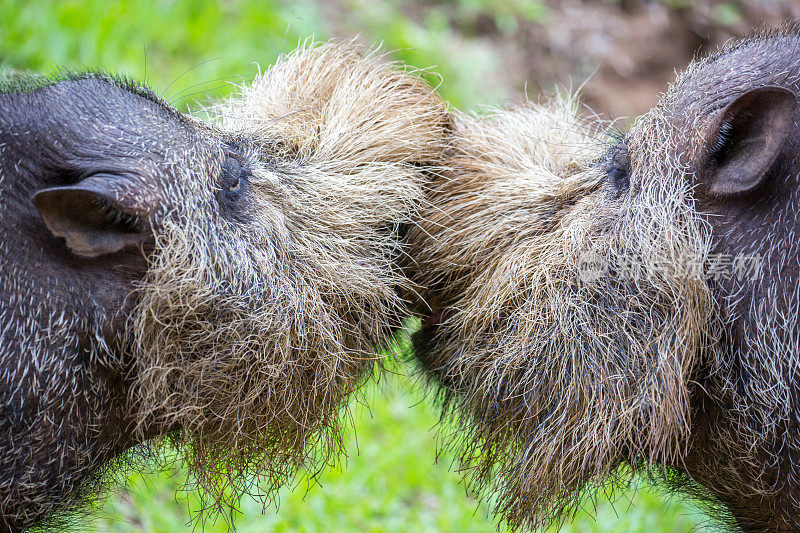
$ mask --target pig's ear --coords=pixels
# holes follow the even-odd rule
[[[78,256],[87,257],[96,257],[145,244],[153,237],[146,215],[136,204],[135,198],[125,193],[125,189],[118,186],[119,177],[98,174],[72,185],[45,189],[37,192],[33,197],[33,202],[50,232],[56,237],[64,238],[69,249]]]
[[[792,129],[797,102],[793,92],[782,87],[764,87],[747,91],[723,109],[713,126],[707,150],[706,166],[701,177],[709,193],[714,196],[733,196],[743,194],[754,189],[762,182],[781,151]]]

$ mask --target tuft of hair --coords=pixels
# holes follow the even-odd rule
[[[672,173],[656,183],[630,176],[638,195],[619,195],[604,177],[603,161],[608,158],[607,134],[579,118],[575,98],[561,95],[549,102],[495,111],[482,119],[457,113],[446,171],[432,183],[418,226],[409,233],[410,274],[431,310],[415,340],[416,358],[443,407],[443,417],[457,421],[444,440],[458,455],[471,487],[492,500],[498,513],[512,527],[546,527],[568,519],[583,499],[619,474],[622,463],[630,465],[629,473],[681,457],[690,428],[688,379],[711,332],[705,326],[713,303],[704,280],[686,265],[703,264],[709,248],[709,229],[693,209],[688,187]],[[637,150],[652,160],[637,167],[654,168],[670,164],[669,136],[655,131],[648,150]]]
[[[426,171],[440,161],[450,126],[447,107],[417,73],[383,61],[383,56],[350,43],[308,43],[286,56],[231,97],[208,108],[214,122],[250,156],[251,175],[240,192],[246,208],[232,224],[213,197],[187,179],[174,189],[179,200],[159,236],[149,271],[138,292],[139,303],[131,325],[136,347],[133,398],[143,436],[157,427],[179,432],[173,443],[183,453],[207,508],[229,511],[240,496],[258,488],[268,505],[277,488],[292,478],[299,467],[314,474],[338,458],[350,397],[372,372],[373,364],[408,314],[407,303],[400,295],[409,285],[399,265],[401,232],[415,219],[429,176]]]

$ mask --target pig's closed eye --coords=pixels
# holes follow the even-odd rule
[[[607,174],[610,180],[617,190],[626,190],[629,186],[629,174],[627,170],[628,169],[616,167],[609,170]]]
[[[245,187],[245,183],[247,179],[247,173],[244,169],[239,169],[234,173],[226,174],[223,179],[222,188],[222,195],[230,202],[236,202],[244,192]]]
[[[246,198],[248,193],[248,179],[249,173],[247,169],[243,168],[235,163],[227,165],[223,173],[219,189],[217,193],[217,197],[223,216],[231,220],[236,220],[242,222],[247,218],[245,211]]]
[[[222,173],[220,179],[220,187],[225,196],[230,196],[235,200],[238,196],[238,194],[242,188],[242,182],[247,179],[248,170],[240,155],[230,150],[226,155],[222,168]]]

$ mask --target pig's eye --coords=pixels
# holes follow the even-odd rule
[[[610,169],[606,174],[616,190],[624,190],[630,187],[629,179],[629,175],[627,169],[623,168],[615,167]]]
[[[630,163],[627,152],[627,148],[624,143],[624,139],[621,139],[616,146],[611,149],[604,164],[604,169],[608,182],[610,183],[615,194],[618,195],[629,189],[630,185]]]
[[[237,157],[227,157],[223,164],[220,187],[226,195],[233,195],[234,200],[242,187],[242,183],[246,178],[247,171]]]
[[[217,183],[216,196],[220,209],[221,214],[228,219],[243,222],[248,219],[250,184],[253,175],[250,170],[247,157],[234,146],[226,145],[224,149],[224,157],[221,170]]]
[[[247,207],[249,171],[233,158],[229,158],[224,166],[220,184],[217,193],[217,199],[222,213],[227,219],[243,222],[247,219]]]

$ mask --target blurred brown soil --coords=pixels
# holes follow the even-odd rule
[[[800,20],[800,0],[707,0],[695,2],[685,0],[542,0],[546,5],[545,16],[535,22],[519,20],[515,31],[500,30],[494,17],[486,14],[464,20],[457,3],[445,0],[412,0],[401,3],[404,14],[419,21],[433,8],[448,14],[457,39],[480,41],[490,48],[500,63],[494,74],[501,77],[502,86],[509,88],[508,94],[551,93],[557,87],[576,89],[584,83],[582,101],[593,111],[605,118],[629,119],[648,110],[675,77],[675,71],[684,68],[695,55],[708,53],[730,39],[743,37],[760,28],[779,24],[789,19]],[[345,36],[354,30],[348,20],[348,0],[320,0],[335,34]],[[512,6],[514,0],[497,0]]]
[[[675,70],[682,70],[695,55],[709,53],[730,39],[744,37],[761,27],[777,25],[789,19],[800,19],[800,1],[714,2],[674,2],[672,7],[666,2],[649,2],[638,0],[607,2],[587,0],[570,0],[561,2],[549,1],[550,21],[543,24],[527,24],[512,42],[503,42],[509,56],[524,73],[530,87],[547,91],[556,85],[567,86],[587,81],[583,91],[585,103],[601,116],[619,118],[635,116],[648,110],[675,77]],[[734,20],[722,21],[726,12],[733,13]]]

